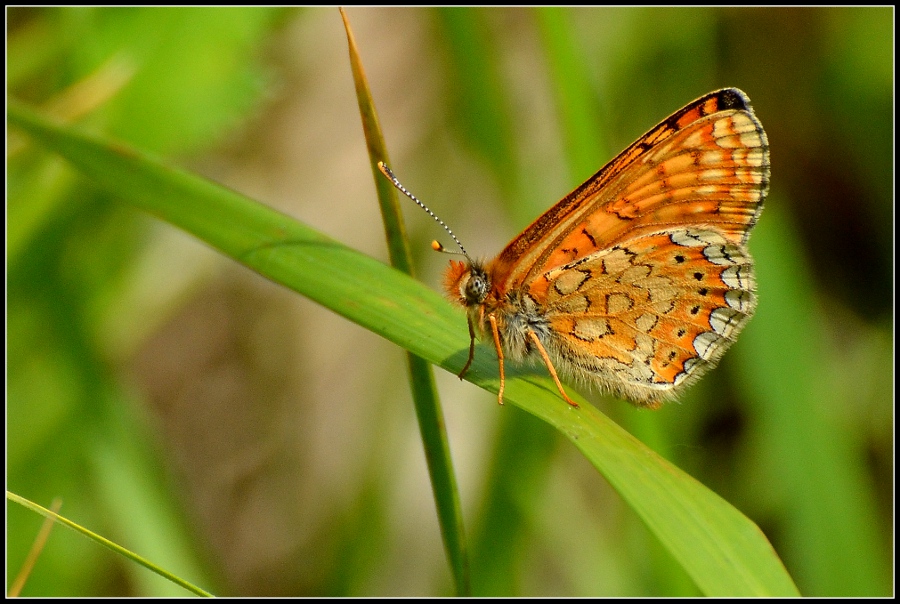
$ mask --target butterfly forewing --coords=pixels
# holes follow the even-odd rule
[[[743,242],[759,214],[768,184],[768,146],[764,132],[753,114],[746,96],[737,89],[723,89],[698,99],[656,126],[542,216],[508,245],[489,267],[494,287],[503,292],[525,285],[540,274],[628,238],[674,226],[713,226],[731,241]]]

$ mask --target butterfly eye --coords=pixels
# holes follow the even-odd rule
[[[479,269],[473,268],[461,288],[461,292],[467,306],[481,304],[485,299],[489,290],[490,284],[487,275]]]

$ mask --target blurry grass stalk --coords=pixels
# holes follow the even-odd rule
[[[48,114],[67,122],[78,120],[105,104],[130,82],[135,72],[135,65],[123,55],[116,55],[106,61],[92,73],[61,91],[43,105],[42,109]],[[7,147],[7,159],[22,151],[27,146],[27,139],[19,136],[10,136]]]
[[[47,515],[20,570],[9,589],[7,596],[11,598],[19,596],[39,557],[47,541],[55,520]],[[62,500],[57,497],[52,502],[49,511],[57,515],[62,504]]]
[[[443,415],[431,366],[421,358],[407,351],[411,388],[433,490],[444,545],[450,564],[458,597],[471,595],[468,555],[460,501]],[[413,266],[406,232],[395,189],[380,173],[376,166],[380,162],[389,163],[387,151],[374,103],[348,18],[344,10],[340,9],[347,36],[351,67],[366,141],[383,221],[392,266],[413,277]]]

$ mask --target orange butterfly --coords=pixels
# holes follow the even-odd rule
[[[640,406],[656,408],[715,365],[753,314],[757,303],[752,260],[746,248],[749,232],[758,219],[768,190],[770,168],[767,137],[745,94],[734,87],[711,92],[676,112],[643,136],[531,224],[489,263],[472,260],[451,233],[467,260],[451,261],[444,278],[448,296],[467,309],[470,338],[469,358],[459,377],[464,375],[473,361],[475,330],[492,339],[498,355],[500,379],[498,399],[502,405],[505,383],[504,358],[520,361],[536,352],[543,360],[565,401],[577,407],[565,392],[556,370],[599,386]],[[424,208],[381,162],[379,169],[402,191]]]

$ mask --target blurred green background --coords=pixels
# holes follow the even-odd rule
[[[524,226],[658,121],[709,90],[734,85],[748,93],[771,144],[772,184],[767,206],[749,244],[758,266],[760,308],[731,353],[678,403],[650,413],[594,393],[595,405],[744,512],[764,530],[805,596],[888,595],[893,592],[893,8],[790,9],[349,9],[398,177],[455,229],[471,253],[492,257]],[[452,592],[400,349],[238,266],[185,235],[115,200],[11,128],[7,136],[7,488],[46,506],[61,496],[61,513],[219,595],[448,595]],[[337,9],[153,9],[7,8],[8,94],[85,128],[119,138],[240,191],[378,258],[387,257],[348,64],[345,37]],[[441,370],[439,380],[470,540],[474,591],[483,595],[694,595],[698,590],[579,452],[545,424]],[[183,595],[183,591],[70,531],[56,527],[22,594],[34,596]],[[427,242],[442,235],[430,218],[410,206],[407,216],[422,280],[437,287],[447,258],[431,252]],[[7,503],[8,587],[41,525],[39,516]]]

